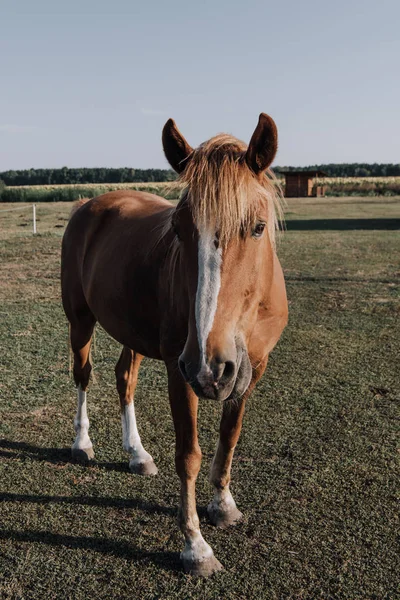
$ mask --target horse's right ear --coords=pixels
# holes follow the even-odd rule
[[[192,154],[193,150],[179,131],[173,119],[169,119],[164,126],[162,134],[162,140],[165,156],[172,167],[177,173],[181,173],[186,167],[188,157]]]

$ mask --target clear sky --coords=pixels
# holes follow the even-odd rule
[[[193,146],[224,130],[248,142],[262,110],[276,119],[281,139],[275,165],[305,165],[328,162],[400,162],[400,0],[277,0],[273,2],[257,0],[144,0],[0,0],[0,171],[11,168],[94,166],[152,168],[167,167],[161,148],[161,127],[170,116]]]

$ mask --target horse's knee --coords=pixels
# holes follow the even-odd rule
[[[176,470],[180,479],[196,479],[201,466],[202,453],[199,444],[188,449],[183,448],[177,450],[175,458]]]
[[[76,386],[80,386],[82,390],[86,390],[88,386],[90,375],[92,368],[91,364],[89,360],[82,366],[79,360],[75,360],[74,362],[73,375]]]
[[[116,386],[121,402],[121,407],[128,403],[126,400],[126,396],[128,387],[129,375],[126,370],[121,372],[117,365],[115,369],[116,381]]]
[[[133,399],[138,379],[138,374],[141,361],[143,356],[136,353],[129,349],[124,347],[115,368],[116,384],[117,390],[120,398],[121,410],[131,403]]]

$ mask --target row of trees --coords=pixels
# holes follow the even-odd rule
[[[158,182],[173,181],[177,176],[173,170],[153,169],[112,168],[72,168],[64,167],[60,169],[45,169],[11,170],[5,171],[0,173],[0,179],[8,186],[35,185],[83,184],[92,183],[128,183],[151,182]]]
[[[128,183],[173,181],[177,176],[173,170],[153,169],[109,168],[70,168],[64,167],[60,169],[45,169],[11,170],[0,172],[0,179],[8,186],[35,185],[75,184],[98,183]],[[347,177],[388,176],[400,176],[400,164],[388,164],[345,163],[341,164],[323,164],[300,168],[296,167],[275,167],[274,172],[279,175],[283,171],[317,169],[326,172],[328,176]]]
[[[296,170],[296,171],[321,170],[331,177],[355,177],[400,176],[400,164],[385,164],[375,163],[371,164],[365,163],[344,163],[340,164],[333,163],[329,164],[311,165],[307,167],[274,167],[273,171],[277,174],[287,171]]]

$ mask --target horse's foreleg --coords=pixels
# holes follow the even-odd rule
[[[129,465],[131,472],[143,475],[155,475],[158,471],[151,456],[143,447],[137,426],[134,405],[134,395],[137,383],[139,369],[143,356],[138,354],[126,347],[124,347],[115,369],[117,386],[120,399],[122,431],[123,437],[123,447],[130,455],[130,460]]]
[[[210,520],[214,525],[224,528],[239,521],[243,515],[237,508],[230,490],[230,477],[232,461],[235,448],[240,435],[246,401],[265,369],[267,361],[266,359],[258,368],[253,371],[253,376],[250,384],[244,395],[237,401],[225,403],[220,425],[220,437],[218,443],[216,452],[212,463],[210,475],[210,480],[214,487],[214,497],[207,509]]]
[[[185,546],[181,556],[185,572],[195,575],[208,576],[223,567],[215,557],[211,548],[204,539],[200,531],[199,520],[196,508],[195,485],[201,462],[201,451],[198,443],[197,430],[197,417],[198,399],[188,384],[186,384],[178,370],[177,363],[168,366],[169,395],[176,436],[176,453],[175,458],[176,470],[181,482],[181,493],[180,498],[179,521],[180,528],[185,538]]]
[[[72,454],[73,458],[81,462],[86,463],[94,458],[92,443],[89,436],[89,421],[87,413],[87,396],[86,391],[89,381],[90,373],[92,369],[90,361],[90,350],[91,338],[94,326],[94,320],[89,319],[87,326],[83,327],[71,326],[71,347],[74,355],[73,374],[75,382],[77,386],[77,410],[74,422],[76,437],[72,447]]]
[[[231,467],[234,451],[240,434],[246,398],[247,394],[231,405],[225,403],[220,425],[220,437],[218,443],[216,452],[211,467],[210,480],[214,488],[214,497],[212,501],[208,506],[207,511],[210,519],[213,524],[220,527],[226,527],[238,521],[242,518],[242,514],[238,509],[230,491],[230,477]]]

